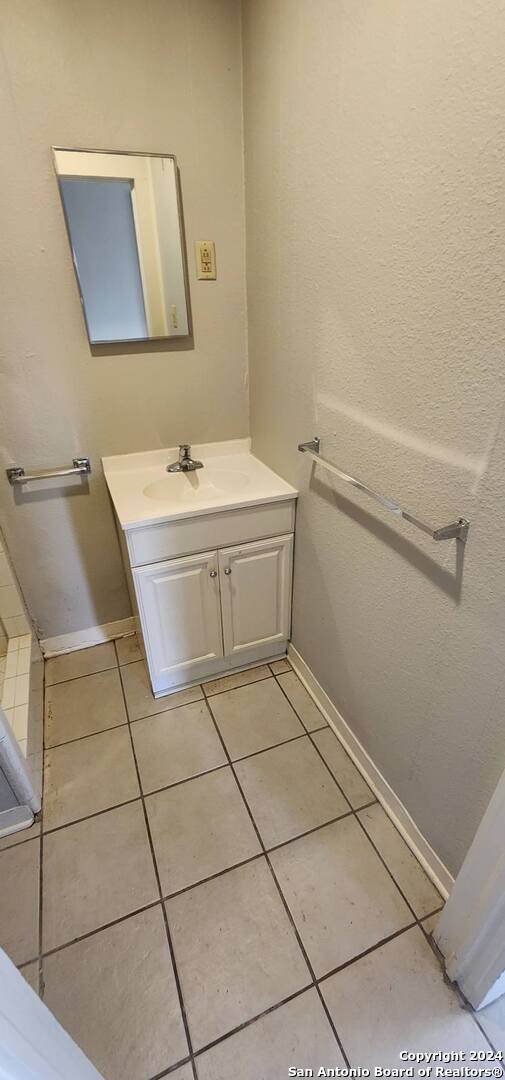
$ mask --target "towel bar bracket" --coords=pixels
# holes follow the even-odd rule
[[[92,471],[89,457],[77,457],[72,460],[72,466],[49,470],[44,470],[30,474],[26,474],[25,469],[19,466],[14,466],[6,469],[6,475],[11,485],[21,485],[35,481],[68,476],[84,474],[88,474]]]
[[[436,541],[456,539],[466,543],[470,522],[462,517],[456,521],[436,529],[417,518],[404,509],[394,500],[378,493],[358,479],[347,473],[320,455],[320,438],[315,436],[312,440],[298,444],[298,450],[309,455],[313,461],[340,479],[361,491],[387,509],[416,527]]]
[[[459,518],[458,520],[446,526],[433,530],[433,540],[440,541],[455,538],[460,540],[466,543],[470,522],[464,518]]]
[[[305,443],[300,443],[298,446],[298,450],[301,452],[311,451],[316,454],[320,455],[320,438],[316,436],[311,440]]]

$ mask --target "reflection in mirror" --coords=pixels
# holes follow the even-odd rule
[[[94,344],[189,335],[189,310],[177,166],[173,156],[74,150],[54,148],[54,157],[64,211],[89,339]]]

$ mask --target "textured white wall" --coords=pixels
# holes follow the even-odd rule
[[[315,0],[245,0],[244,15],[247,251],[253,446],[260,457],[301,488],[296,549],[293,635],[295,644],[448,867],[457,871],[505,763],[505,509],[505,356],[505,232],[504,199],[505,6],[501,0]],[[439,545],[319,471],[309,489],[310,466],[295,446],[316,433],[322,436],[324,454],[438,526],[463,513],[473,521],[464,559],[458,560],[455,542]]]
[[[0,295],[2,328],[0,372],[0,513],[8,544],[29,605],[44,638],[127,616],[130,609],[110,507],[100,468],[100,456],[170,445],[185,440],[202,442],[248,434],[244,242],[240,29],[240,9],[236,0],[29,0],[8,0],[0,9],[0,90],[2,126]],[[141,346],[124,355],[92,355],[86,337],[50,152],[51,144],[175,153],[181,170],[195,344],[192,351]],[[16,506],[2,468],[13,461],[34,467],[64,464],[77,453],[90,454],[94,467],[88,495],[37,494]],[[195,282],[193,240],[209,236],[217,242],[218,282]]]

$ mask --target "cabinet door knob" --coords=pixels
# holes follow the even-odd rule
[[[228,567],[224,569],[225,576],[226,575],[228,576],[231,575],[231,568]]]
[[[217,576],[217,571],[214,569],[210,571],[210,577],[212,578],[216,578]]]

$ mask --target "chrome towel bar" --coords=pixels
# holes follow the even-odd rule
[[[345,472],[320,455],[320,438],[316,436],[313,440],[298,445],[298,451],[307,454],[315,462],[345,482],[363,492],[384,507],[415,526],[436,541],[446,540],[454,538],[466,542],[470,522],[466,519],[462,518],[445,526],[435,529],[420,520],[402,508],[397,502],[378,493],[356,478]]]
[[[44,470],[30,474],[26,474],[23,467],[16,466],[6,469],[6,474],[11,485],[22,485],[34,481],[83,474],[88,474],[92,471],[89,457],[79,457],[73,459],[72,467],[64,467],[52,470]]]

